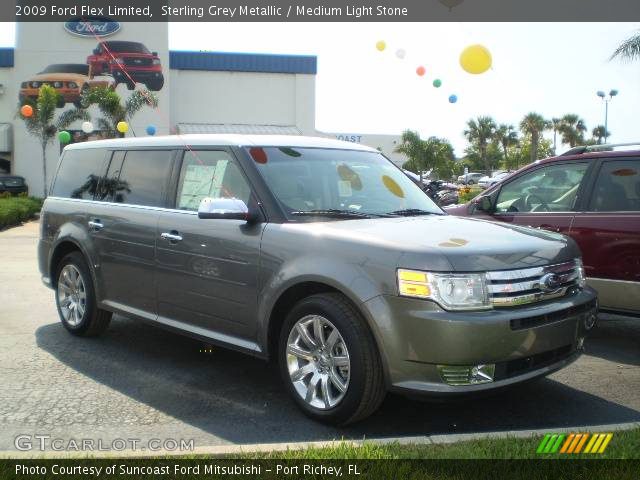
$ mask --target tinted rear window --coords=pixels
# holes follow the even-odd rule
[[[68,73],[75,74],[88,75],[88,65],[78,64],[55,64],[47,66],[41,73]]]
[[[125,53],[130,53],[149,54],[151,53],[146,46],[140,43],[134,42],[105,42],[106,47],[112,52]]]
[[[149,206],[164,206],[165,189],[171,172],[172,162],[172,152],[156,150],[127,151],[117,183],[117,191],[113,202]]]
[[[54,196],[66,198],[89,199],[93,199],[100,178],[103,174],[105,167],[105,151],[101,149],[85,149],[83,150],[70,150],[65,153],[61,164],[57,174],[52,194]]]

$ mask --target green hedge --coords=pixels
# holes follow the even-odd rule
[[[17,225],[26,220],[33,218],[35,214],[39,212],[42,206],[42,200],[34,197],[21,196],[13,197],[0,195],[0,230],[12,226]]]

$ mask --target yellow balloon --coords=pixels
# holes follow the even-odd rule
[[[490,51],[482,45],[477,44],[469,46],[463,50],[460,56],[460,64],[465,71],[472,74],[481,74],[487,71],[492,65],[492,57]]]
[[[123,121],[119,121],[116,127],[119,132],[121,133],[125,133],[129,130],[129,126],[127,122]]]
[[[383,51],[386,49],[386,42],[382,40],[381,40],[376,43],[376,48],[377,50],[382,52]]]

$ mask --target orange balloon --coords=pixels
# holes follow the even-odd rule
[[[424,66],[419,66],[418,68],[417,66],[416,72],[418,76],[424,76],[426,72],[426,70]]]
[[[33,116],[34,111],[32,106],[28,105],[23,105],[20,110],[21,113],[23,117],[28,117],[26,118]]]

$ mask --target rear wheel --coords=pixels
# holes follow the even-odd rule
[[[289,313],[281,332],[279,347],[279,359],[281,375],[290,394],[306,415],[326,423],[344,425],[358,421],[372,414],[379,406],[385,395],[382,366],[372,333],[357,310],[339,293],[313,295],[298,302]]]
[[[62,324],[70,333],[80,336],[96,336],[100,334],[108,327],[111,317],[111,313],[97,308],[94,286],[89,269],[82,255],[78,252],[73,252],[64,257],[57,268],[56,303],[58,311]]]

